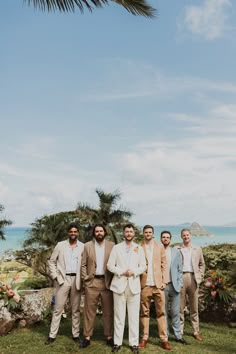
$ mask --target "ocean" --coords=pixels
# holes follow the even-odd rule
[[[192,236],[192,243],[199,246],[205,246],[211,244],[232,243],[236,243],[236,227],[231,227],[209,226],[204,226],[206,230],[212,233],[212,236]],[[0,240],[0,256],[7,250],[14,250],[21,249],[23,241],[27,235],[27,231],[30,228],[24,227],[6,227],[5,232],[6,241]],[[155,239],[159,240],[161,231],[166,230],[170,231],[172,234],[172,243],[181,242],[180,232],[183,226],[171,226],[165,225],[163,226],[155,226]]]

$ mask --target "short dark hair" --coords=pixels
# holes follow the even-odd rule
[[[79,227],[78,223],[73,222],[69,224],[67,228],[68,233],[72,228],[76,228],[77,230],[78,231],[79,231]]]
[[[191,235],[191,230],[188,228],[183,228],[181,231],[181,235],[182,237],[182,233],[185,231],[188,231]]]
[[[133,231],[135,229],[133,224],[132,223],[128,223],[123,226],[123,231],[127,228],[133,228]]]
[[[166,233],[170,235],[170,240],[172,237],[172,235],[170,231],[165,230],[161,232],[160,237],[161,239],[163,235],[165,233]]]
[[[100,227],[104,230],[105,236],[107,235],[107,231],[105,227],[102,223],[98,223],[94,225],[92,234],[93,234],[94,237],[95,235],[95,231],[96,227]]]
[[[154,233],[154,227],[152,225],[148,225],[148,224],[144,226],[143,229],[143,233],[146,229],[151,228]]]

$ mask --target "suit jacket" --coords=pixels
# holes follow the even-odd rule
[[[172,284],[176,292],[179,293],[183,285],[183,273],[182,268],[183,270],[182,257],[180,251],[173,247],[171,249],[171,256],[170,275]]]
[[[203,279],[205,270],[205,264],[203,255],[201,247],[193,245],[191,245],[192,249],[192,265],[194,273],[195,280],[198,285],[200,284]],[[182,246],[177,246],[183,256],[181,249]]]
[[[85,244],[84,251],[82,259],[82,280],[84,281],[84,285],[87,287],[91,287],[93,282],[94,277],[96,273],[96,259],[95,244],[95,240],[91,240],[93,241],[90,241]],[[107,270],[107,263],[112,249],[114,245],[114,243],[106,240],[104,240],[105,244],[104,257],[104,265],[103,270],[104,268],[105,284],[107,289],[109,289],[113,274]]]
[[[161,243],[154,240],[153,241],[153,257],[152,259],[153,275],[155,286],[160,289],[162,285],[167,283],[166,257],[164,247]],[[145,272],[141,275],[141,287],[143,288],[146,286],[147,276],[147,268]],[[145,246],[145,242],[142,242],[141,245],[145,253],[146,263],[148,267],[148,260]]]
[[[126,244],[125,240],[113,247],[107,264],[107,268],[114,274],[111,284],[110,289],[114,292],[118,294],[122,294],[125,290],[128,283],[132,294],[139,294],[141,290],[140,281],[140,275],[144,272],[146,268],[146,264],[144,252],[141,246],[136,243],[132,242],[131,248],[129,256],[129,260],[127,260]],[[133,276],[129,277],[122,275],[129,268],[134,274]]]
[[[66,274],[66,261],[65,257],[66,257],[65,251],[69,241],[65,240],[58,243],[54,249],[49,261],[49,269],[52,279],[56,279],[61,286],[64,282]],[[84,248],[84,244],[81,242],[77,240],[77,243],[79,248],[78,261],[76,277],[76,286],[77,290],[80,290],[81,286],[81,258]]]

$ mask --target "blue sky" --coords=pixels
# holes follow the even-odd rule
[[[133,220],[139,224],[150,223],[158,225],[197,221],[206,225],[226,224],[236,221],[234,206],[236,205],[236,72],[235,68],[236,48],[236,3],[232,0],[160,0],[151,2],[158,10],[158,17],[153,20],[133,16],[115,4],[81,15],[79,11],[74,14],[42,13],[23,4],[23,0],[0,1],[0,78],[1,155],[0,164],[0,201],[5,207],[5,214],[14,221],[14,225],[27,225],[43,215],[72,209],[81,201],[97,206],[96,187],[110,193],[118,188],[122,194],[121,204],[135,213]]]

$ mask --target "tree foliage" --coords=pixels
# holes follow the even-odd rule
[[[100,8],[112,2],[124,7],[127,11],[134,15],[138,15],[151,18],[155,16],[156,11],[153,7],[148,4],[147,0],[24,0],[24,2],[27,2],[29,6],[31,5],[43,11],[53,11],[58,10],[61,12],[74,12],[78,8],[82,14],[85,8],[92,12],[94,8]]]
[[[115,191],[112,193],[107,193],[100,189],[96,189],[96,193],[98,197],[99,201],[98,208],[94,208],[88,205],[79,203],[78,202],[77,209],[78,216],[82,224],[86,225],[85,234],[85,239],[89,241],[92,237],[92,229],[94,224],[98,223],[102,223],[106,228],[108,233],[108,237],[116,243],[120,242],[122,238],[122,231],[123,227],[129,220],[133,214],[132,212],[126,209],[116,205],[121,198],[121,194],[119,191]]]
[[[5,240],[4,227],[8,226],[12,224],[12,221],[8,219],[2,218],[4,219],[0,218],[0,239]],[[0,205],[0,212],[1,214],[4,210],[4,207],[1,203]]]

